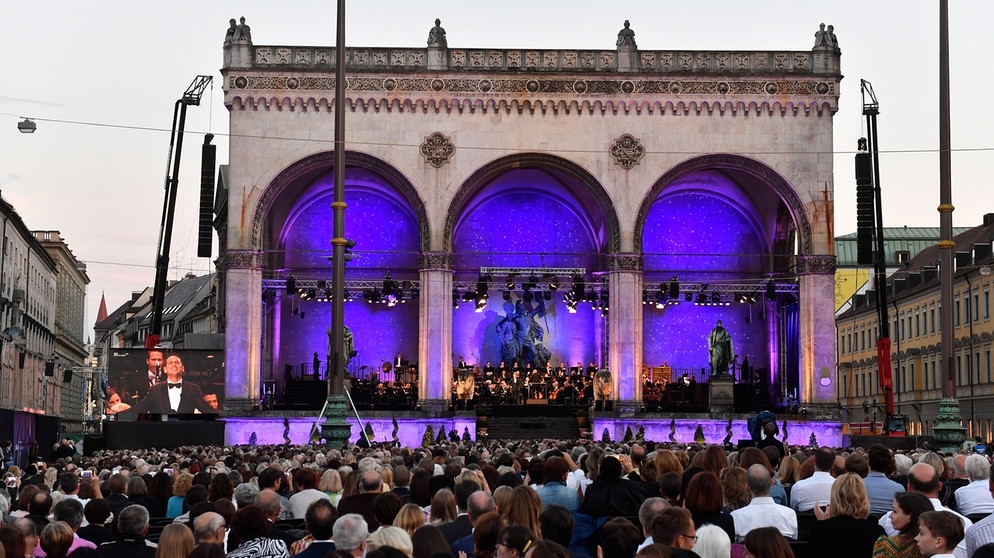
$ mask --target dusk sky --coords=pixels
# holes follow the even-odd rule
[[[169,278],[212,272],[214,259],[196,258],[200,149],[204,132],[215,133],[219,164],[227,164],[227,117],[220,82],[222,45],[229,18],[245,17],[256,45],[335,45],[335,1],[262,2],[254,0],[173,1],[168,3],[58,0],[49,2],[16,2],[5,6],[0,38],[4,58],[0,96],[0,192],[32,230],[59,230],[79,260],[88,265],[87,324],[92,326],[102,292],[111,311],[153,281],[173,105],[198,73],[216,78],[200,106],[189,109]],[[640,49],[748,50],[810,50],[819,23],[833,24],[842,52],[842,98],[835,118],[835,235],[855,232],[853,157],[857,138],[865,133],[859,79],[871,81],[881,107],[878,122],[885,226],[938,226],[938,2],[919,0],[885,1],[631,1],[626,2],[506,0],[502,2],[365,0],[347,5],[347,45],[423,47],[435,17],[441,18],[450,46],[509,48],[612,48],[625,19],[630,20]],[[994,75],[988,68],[994,49],[990,28],[994,6],[989,0],[950,1],[954,227],[976,226],[994,207],[987,176],[994,165],[994,143],[989,132],[994,120],[987,103],[994,86]],[[38,132],[26,136],[15,129],[20,117],[35,118]]]

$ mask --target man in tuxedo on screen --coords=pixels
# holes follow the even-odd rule
[[[190,382],[184,382],[183,377],[185,370],[180,356],[176,354],[170,354],[165,361],[166,381],[152,387],[144,399],[131,409],[138,413],[175,414],[190,414],[194,413],[217,414],[218,410],[213,408],[206,402],[199,386]]]

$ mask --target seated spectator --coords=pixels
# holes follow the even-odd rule
[[[955,548],[964,537],[963,523],[953,513],[945,511],[930,511],[922,514],[919,521],[919,531],[916,539],[923,558],[929,558],[933,556],[952,556]]]
[[[735,530],[734,521],[731,515],[722,512],[724,499],[722,485],[716,476],[708,472],[701,472],[693,477],[688,485],[684,500],[683,507],[691,512],[696,529],[706,524],[716,525],[727,533],[730,541],[735,539]]]
[[[876,558],[906,558],[920,555],[915,538],[917,534],[920,515],[927,511],[933,511],[932,503],[924,495],[901,491],[896,494],[892,506],[891,520],[893,528],[899,531],[895,536],[881,536],[874,544],[872,555]]]
[[[498,533],[497,542],[498,555],[502,558],[523,558],[527,552],[537,539],[536,535],[529,529],[521,525],[507,525]]]
[[[397,527],[389,526],[384,526],[371,533],[367,542],[367,552],[371,553],[382,547],[390,547],[402,551],[407,558],[412,558],[413,554],[413,544],[410,537],[404,530]]]
[[[832,487],[828,509],[824,513],[816,504],[815,513],[820,520],[811,526],[808,541],[809,556],[813,558],[832,558],[852,552],[857,556],[872,556],[874,544],[885,532],[874,520],[869,519],[869,503],[862,479],[857,473],[845,473],[835,480]]]
[[[702,558],[726,558],[730,556],[732,543],[724,529],[716,525],[709,524],[699,527],[696,533],[697,539],[693,547],[693,551]]]
[[[113,542],[102,544],[97,549],[103,558],[155,558],[157,545],[145,539],[149,526],[149,518],[148,511],[145,507],[138,505],[128,505],[121,510],[117,517],[117,523],[119,538]]]
[[[784,536],[790,538],[797,538],[798,528],[796,512],[789,508],[776,504],[770,496],[770,487],[774,484],[768,468],[758,464],[751,466],[747,473],[747,478],[752,497],[750,503],[744,507],[731,512],[735,528],[736,540],[741,541],[750,531],[762,527],[774,527]]]
[[[761,527],[752,530],[747,534],[743,542],[747,555],[757,558],[794,558],[794,554],[787,541],[778,529],[774,527]]]
[[[91,499],[84,507],[83,514],[88,524],[77,529],[77,535],[81,538],[90,542],[97,546],[114,540],[114,535],[112,529],[105,524],[111,517],[110,505],[105,499]]]
[[[632,556],[636,551],[642,538],[638,528],[625,518],[617,517],[606,522],[601,528],[600,540],[598,546],[598,555],[606,557],[613,557]]]
[[[967,457],[965,463],[965,469],[971,482],[955,491],[954,496],[957,511],[962,515],[983,514],[989,514],[994,512],[994,499],[990,490],[989,481],[991,474],[991,465],[985,456],[975,454]]]
[[[691,551],[697,540],[697,533],[690,512],[682,508],[668,507],[656,514],[652,521],[651,532],[654,544],[662,544],[678,550],[677,555],[684,555],[687,553],[681,551]]]
[[[260,506],[254,504],[237,510],[232,521],[230,538],[240,542],[237,547],[228,553],[228,558],[288,557],[289,551],[285,541],[268,537],[272,528],[272,523],[266,513]]]
[[[603,517],[636,516],[642,502],[647,496],[644,485],[638,482],[622,479],[622,463],[618,456],[609,454],[604,456],[599,466],[599,473],[596,479],[587,487],[580,511],[595,518]]]

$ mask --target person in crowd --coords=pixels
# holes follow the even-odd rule
[[[551,457],[543,463],[543,475],[544,481],[543,486],[536,490],[544,509],[553,504],[561,505],[573,512],[578,512],[580,508],[580,500],[577,490],[567,488],[567,478],[571,470],[563,457]]]
[[[327,499],[329,496],[317,488],[320,483],[320,475],[315,469],[308,467],[303,467],[293,471],[292,477],[294,486],[297,490],[293,495],[289,497],[290,511],[293,518],[300,518],[304,517],[309,505],[314,501],[321,498]]]
[[[962,454],[953,455],[949,460],[949,465],[952,471],[950,479],[943,483],[943,494],[941,501],[944,506],[954,508],[956,504],[955,497],[955,492],[959,489],[971,483],[969,475],[966,470],[966,455]]]
[[[93,498],[84,506],[83,513],[87,525],[81,526],[76,533],[79,537],[98,546],[106,542],[110,542],[114,540],[114,535],[112,529],[106,525],[111,516],[110,505],[105,499],[99,498]]]
[[[764,450],[747,446],[738,455],[737,467],[747,470],[752,465],[758,463],[768,467],[774,480],[774,484],[771,489],[771,496],[778,505],[788,505],[788,501],[786,492],[782,484],[776,476],[776,472],[774,467]]]
[[[863,480],[870,503],[870,514],[879,517],[891,510],[895,494],[905,490],[903,486],[888,477],[894,470],[894,460],[889,449],[882,444],[876,443],[868,447],[866,455],[869,469],[868,474]]]
[[[338,504],[338,512],[343,515],[357,512],[363,516],[371,530],[375,530],[380,526],[374,515],[374,500],[383,491],[382,476],[379,471],[372,470],[362,473],[358,487],[359,493],[343,497]]]
[[[443,523],[437,525],[445,537],[450,546],[457,540],[472,533],[472,524],[468,515],[468,508],[470,496],[482,489],[479,484],[470,480],[463,480],[456,485],[454,492],[457,510],[457,515],[453,520]]]
[[[989,489],[989,480],[991,476],[991,465],[986,456],[974,454],[967,457],[965,461],[965,468],[970,480],[969,484],[956,490],[954,497],[956,504],[956,510],[961,514],[969,516],[975,514],[989,514],[994,512],[994,499]]]
[[[129,506],[131,504],[141,505],[146,508],[149,512],[150,517],[165,517],[165,507],[158,501],[148,495],[147,486],[144,479],[139,476],[133,476],[128,479],[127,490]]]
[[[401,528],[408,532],[409,535],[413,535],[414,531],[425,524],[425,515],[423,510],[417,504],[409,503],[401,507],[394,520],[393,525]]]
[[[776,527],[760,527],[749,532],[744,539],[745,553],[745,558],[794,558],[794,554],[782,533]]]
[[[337,469],[329,468],[324,471],[321,475],[321,479],[317,490],[322,491],[336,508],[340,500],[343,488],[342,484],[341,475]]]
[[[469,555],[473,555],[474,541],[473,532],[475,531],[478,518],[486,514],[494,512],[496,508],[494,500],[491,494],[481,490],[477,490],[470,494],[467,501],[467,512],[466,517],[472,526],[470,533],[453,541],[450,545],[452,551],[454,555],[458,555],[458,551],[464,551]]]
[[[404,505],[402,499],[391,491],[387,491],[378,495],[374,501],[374,516],[380,526],[392,526],[398,512]]]
[[[586,489],[580,511],[593,517],[599,517],[636,516],[642,502],[647,496],[644,484],[623,479],[622,474],[625,469],[632,470],[631,460],[628,456],[609,454],[603,457],[599,465],[597,478]]]
[[[371,554],[383,547],[388,547],[399,550],[408,558],[412,558],[413,552],[413,544],[409,535],[403,530],[399,528],[391,526],[384,526],[371,533],[367,541],[367,554]]]
[[[53,508],[53,521],[65,523],[73,530],[72,539],[73,539],[67,553],[71,553],[78,548],[84,548],[96,549],[97,545],[78,536],[77,532],[81,525],[84,519],[84,508],[78,499],[68,498],[64,498]],[[45,558],[46,552],[43,546],[41,550],[36,550],[35,556],[39,558]]]
[[[751,500],[752,496],[750,492],[747,476],[747,471],[740,467],[731,466],[721,471],[719,476],[722,486],[724,498],[724,506],[727,512],[739,509],[747,505]]]
[[[226,523],[223,517],[216,512],[208,511],[197,516],[193,522],[193,533],[196,545],[214,544],[224,546],[226,535]]]
[[[102,558],[155,558],[157,545],[145,538],[149,528],[149,518],[148,511],[145,507],[138,505],[127,505],[117,515],[117,530],[119,535],[116,541],[99,545],[97,549]]]
[[[506,522],[510,525],[521,525],[527,528],[538,538],[542,538],[540,517],[542,512],[542,504],[534,490],[524,485],[513,488]]]
[[[836,454],[831,448],[821,447],[815,452],[814,459],[815,470],[811,477],[796,482],[790,490],[790,507],[799,512],[812,511],[817,502],[829,502],[831,489],[834,479],[830,473],[835,463]]]
[[[973,524],[971,520],[964,516],[944,507],[938,497],[941,486],[939,479],[939,474],[932,465],[925,463],[916,463],[909,469],[907,478],[908,484],[907,491],[925,495],[931,502],[935,511],[948,511],[959,517],[964,526],[964,531],[969,529]],[[899,532],[893,527],[891,518],[894,512],[889,512],[880,518],[879,523],[889,537],[895,535]]]
[[[5,556],[19,558],[26,555],[25,542],[24,533],[19,529],[11,525],[0,525],[0,545]]]
[[[726,558],[730,556],[732,543],[724,529],[716,525],[706,524],[697,529],[696,533],[697,539],[692,550],[702,558]]]
[[[156,558],[186,558],[193,550],[195,546],[193,533],[190,528],[185,525],[173,523],[166,526],[163,530],[159,538],[156,553]]]
[[[309,540],[309,544],[301,551],[294,552],[293,555],[302,558],[322,558],[337,548],[333,540],[334,526],[339,516],[335,506],[326,498],[320,498],[315,500],[310,504],[305,512],[305,524],[308,535],[304,540]],[[294,544],[295,550],[300,541]]]
[[[366,541],[369,536],[368,525],[362,515],[353,513],[341,515],[336,521],[333,527],[333,539],[336,545],[337,551],[350,555],[356,558],[364,556],[366,551]]]
[[[56,521],[46,525],[39,535],[39,544],[41,553],[51,558],[67,558],[71,546],[74,540],[74,534],[72,528],[64,522],[60,521]],[[40,556],[37,550],[34,556]]]
[[[860,556],[870,556],[877,539],[884,535],[883,529],[873,520],[869,518],[869,502],[862,478],[857,473],[845,473],[836,478],[832,486],[829,504],[824,511],[819,507],[821,503],[816,504],[815,513],[819,520],[811,526],[809,537],[809,555],[813,558],[832,558],[850,552]]]
[[[650,497],[645,500],[640,507],[638,516],[642,531],[643,542],[638,546],[637,551],[654,544],[651,533],[651,526],[652,520],[657,514],[670,505],[664,498],[656,497]]]
[[[290,556],[287,544],[283,539],[270,537],[270,532],[273,528],[270,516],[261,506],[254,504],[237,510],[232,520],[229,538],[233,547],[237,543],[236,547],[227,554],[228,558],[286,558]]]
[[[964,531],[962,522],[952,512],[944,511],[930,511],[922,514],[919,519],[918,535],[916,539],[923,558],[940,557],[952,557],[954,549],[964,539]]]
[[[735,531],[734,520],[730,514],[722,513],[724,498],[721,482],[716,476],[709,472],[701,472],[693,477],[688,485],[683,502],[683,507],[691,512],[695,526],[698,530],[702,526],[708,524],[716,525],[727,533],[730,541],[735,540]]]
[[[637,527],[625,518],[616,517],[609,520],[601,527],[601,533],[598,548],[598,555],[606,557],[612,556],[625,557],[634,555],[641,539],[641,535]]]
[[[691,551],[697,540],[697,532],[690,512],[685,509],[676,507],[667,507],[653,517],[651,528],[651,534],[655,544],[661,544],[673,548],[678,556],[688,556],[687,551]]]
[[[920,558],[921,554],[915,538],[918,532],[919,519],[922,513],[933,510],[932,502],[922,494],[900,491],[895,494],[892,504],[891,520],[893,528],[897,530],[897,534],[893,536],[881,536],[874,544],[872,557],[877,558]]]
[[[224,472],[218,472],[212,476],[208,485],[208,501],[213,503],[221,499],[226,499],[230,500],[233,498],[234,486],[229,475]]]
[[[437,491],[431,499],[431,504],[429,508],[429,515],[430,523],[437,526],[453,521],[458,515],[455,496],[451,489],[444,488]]]
[[[496,546],[498,558],[520,558],[524,557],[530,548],[538,538],[532,531],[525,526],[510,524],[501,529],[498,534]]]
[[[173,495],[168,499],[166,517],[169,518],[175,518],[190,510],[185,498],[188,491],[192,485],[193,476],[188,473],[183,473],[178,476],[173,486]]]
[[[413,549],[412,558],[430,558],[433,556],[446,555],[450,555],[450,546],[438,528],[432,525],[425,525],[415,531],[411,537],[411,541]],[[468,556],[472,556],[471,552]]]
[[[730,512],[734,522],[736,541],[742,541],[750,531],[764,527],[773,527],[784,536],[792,539],[797,538],[798,530],[797,516],[793,509],[783,506],[777,505],[770,496],[770,488],[773,484],[773,480],[768,468],[760,464],[753,464],[747,472],[747,478],[752,497],[750,503],[744,507]]]

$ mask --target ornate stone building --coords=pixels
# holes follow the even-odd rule
[[[624,408],[641,400],[643,363],[693,371],[707,366],[707,333],[719,318],[733,335],[737,355],[747,358],[780,399],[794,391],[806,405],[836,407],[834,315],[833,174],[833,116],[838,108],[841,52],[833,35],[822,34],[815,48],[777,51],[651,51],[638,49],[627,23],[617,39],[605,36],[606,49],[494,49],[449,45],[438,22],[426,46],[411,48],[347,47],[347,98],[335,100],[335,48],[254,44],[239,32],[225,40],[222,75],[231,131],[222,268],[225,272],[228,409],[253,407],[263,381],[280,382],[286,369],[326,353],[330,307],[309,298],[311,288],[319,298],[329,279],[334,112],[346,112],[346,236],[356,240],[356,258],[347,265],[347,287],[369,292],[368,303],[346,303],[346,324],[355,334],[359,374],[398,355],[419,365],[419,391],[424,409],[443,408],[449,399],[453,365],[460,357],[478,365],[503,357],[497,331],[519,301],[542,332],[533,338],[552,361],[592,363],[612,371],[613,392]],[[396,281],[402,304],[372,304],[386,298],[378,283]],[[534,291],[549,296],[541,310],[534,309]],[[736,294],[752,301],[744,305],[724,305]],[[470,290],[484,300],[461,306]],[[290,288],[306,285],[302,299]]]

